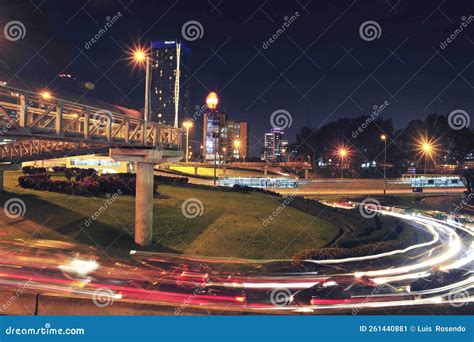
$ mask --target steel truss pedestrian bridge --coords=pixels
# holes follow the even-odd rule
[[[149,122],[104,108],[99,108],[53,97],[49,94],[38,94],[5,86],[0,82],[0,136],[5,141],[0,146],[0,163],[16,163],[27,161],[103,152],[108,152],[109,148],[152,149],[162,151],[164,156],[170,156],[170,159],[179,160],[182,155],[181,149],[181,132],[179,128],[153,122]]]

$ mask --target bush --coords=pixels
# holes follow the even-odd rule
[[[47,171],[46,168],[42,167],[38,167],[38,168],[31,166],[26,166],[22,168],[22,172],[27,175],[41,175],[46,174]]]
[[[35,175],[19,176],[18,181],[20,187],[38,190],[56,192],[75,195],[91,196],[96,196],[102,193],[106,193],[135,194],[136,178],[133,174],[110,175],[98,176],[88,168],[84,173],[76,175],[75,179],[81,179],[78,181],[71,181],[73,173],[78,170],[65,169],[65,175],[68,171],[70,176],[66,181],[52,181],[49,175]],[[153,192],[157,194],[158,182],[155,178]],[[91,176],[86,176],[88,174]]]
[[[188,184],[189,180],[187,177],[175,177],[169,176],[155,175],[154,177],[155,181],[156,181],[163,184],[168,184],[183,185]]]
[[[306,260],[319,260],[336,259],[352,257],[357,257],[378,254],[391,251],[397,249],[403,248],[408,245],[408,242],[397,239],[395,240],[391,240],[367,244],[352,248],[342,248],[334,247],[328,248],[306,249],[294,255],[292,259],[294,264],[299,265]]]
[[[65,172],[66,168],[67,167],[57,166],[53,166],[52,169],[54,173],[61,173]]]
[[[52,181],[49,175],[36,175],[34,176],[19,176],[18,181],[20,187],[25,188],[43,191],[49,191],[75,195],[92,196],[97,196],[99,193],[99,184],[97,180],[92,178],[87,179],[82,182],[64,181]]]

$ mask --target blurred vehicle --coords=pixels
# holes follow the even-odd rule
[[[454,269],[447,271],[436,271],[430,274],[429,276],[420,278],[416,280],[409,285],[410,289],[410,292],[415,293],[419,291],[428,290],[432,288],[436,288],[451,284],[458,279],[464,277],[466,271],[459,269]]]
[[[470,217],[461,215],[458,216],[454,215],[449,215],[446,220],[447,222],[452,224],[456,224],[472,228],[474,228],[474,219],[473,221]]]

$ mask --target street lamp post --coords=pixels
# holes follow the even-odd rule
[[[384,141],[384,183],[383,194],[385,197],[386,193],[386,173],[387,155],[387,136],[384,134],[382,134],[380,138],[381,138],[382,141]]]
[[[214,162],[213,179],[213,183],[214,187],[216,186],[217,170],[217,159],[218,155],[217,146],[217,140],[219,136],[219,134],[218,132],[214,132],[213,134],[214,146]]]
[[[183,127],[185,127],[186,131],[186,154],[185,163],[188,164],[189,152],[189,130],[193,125],[192,121],[186,121],[183,123]]]
[[[424,173],[426,176],[427,172],[427,156],[432,154],[433,145],[429,142],[423,142],[421,148],[422,146],[422,152],[424,156]]]
[[[347,149],[343,147],[341,147],[338,152],[341,162],[341,179],[343,179],[343,172],[344,164],[344,160],[347,155]]]
[[[241,141],[237,139],[238,140],[234,140],[233,143],[235,149],[238,150],[238,155],[240,159],[240,151]],[[235,166],[234,169],[235,179],[237,176],[237,169]]]
[[[217,131],[218,132],[213,132],[214,154],[214,175],[213,180],[214,186],[216,186],[217,170],[217,156],[218,152],[217,145],[217,138],[218,140],[220,131],[220,126]],[[215,92],[210,92],[212,93],[209,93],[206,99],[206,104],[209,109],[210,109],[213,115],[215,111],[219,102],[219,98]]]
[[[150,112],[150,95],[151,73],[151,60],[146,54],[143,50],[139,49],[134,52],[133,56],[135,60],[139,63],[145,62],[146,75],[145,78],[145,90],[144,117],[145,125],[149,120]]]

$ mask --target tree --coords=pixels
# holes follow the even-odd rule
[[[465,169],[462,174],[461,179],[463,183],[467,190],[468,194],[468,195],[472,193],[473,193],[474,187],[474,169]]]

